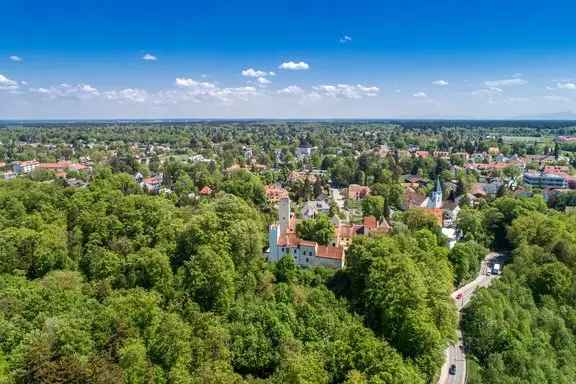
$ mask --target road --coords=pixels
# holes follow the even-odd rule
[[[466,358],[462,341],[462,334],[459,328],[457,331],[458,341],[454,344],[449,345],[445,352],[446,360],[442,368],[438,384],[464,384],[466,379]],[[504,255],[492,252],[485,257],[481,264],[479,275],[471,282],[453,292],[451,296],[455,302],[460,315],[462,309],[466,306],[473,296],[478,287],[486,287],[490,285],[494,279],[499,276],[489,274],[490,266],[494,263],[499,263],[503,266]],[[449,374],[449,367],[454,364],[456,368],[455,374]]]

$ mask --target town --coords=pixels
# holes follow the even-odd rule
[[[114,171],[128,171],[144,192],[168,196],[183,203],[207,199],[221,191],[228,192],[233,182],[244,180],[254,183],[251,199],[266,209],[277,212],[276,219],[269,227],[269,244],[264,253],[268,261],[277,261],[285,254],[292,255],[299,266],[324,266],[339,269],[344,267],[346,250],[354,237],[391,231],[395,216],[409,210],[417,210],[434,218],[451,248],[463,236],[456,225],[461,207],[473,207],[500,196],[542,196],[547,203],[564,202],[564,209],[571,209],[576,202],[571,191],[576,189],[574,173],[576,136],[551,134],[535,137],[498,135],[487,133],[483,136],[472,135],[467,142],[454,145],[447,143],[442,130],[432,139],[415,136],[410,131],[399,134],[405,141],[399,145],[393,141],[374,145],[383,141],[382,136],[397,134],[398,126],[387,122],[382,133],[359,124],[344,128],[343,132],[363,128],[362,138],[347,142],[341,140],[340,146],[327,146],[325,142],[340,138],[334,136],[323,142],[309,134],[272,145],[269,141],[249,143],[255,138],[247,138],[244,145],[213,141],[207,149],[196,143],[185,145],[168,142],[125,142],[117,140],[106,142],[47,143],[28,141],[10,141],[9,146],[18,152],[15,157],[26,160],[6,159],[0,162],[0,169],[6,181],[20,176],[45,181],[54,180],[75,188],[87,187],[97,166],[111,166]],[[326,215],[325,223],[330,232],[324,241],[303,238],[297,229],[299,223],[318,220]],[[254,131],[259,133],[266,125],[255,124]],[[231,126],[228,135],[239,128]],[[189,124],[187,128],[192,129],[200,125]],[[52,162],[38,161],[41,157]]]

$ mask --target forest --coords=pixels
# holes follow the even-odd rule
[[[20,179],[0,182],[0,382],[5,383],[332,383],[427,383],[437,374],[446,341],[454,337],[456,315],[448,295],[452,288],[452,275],[447,253],[433,220],[411,220],[387,238],[364,239],[352,245],[348,270],[338,272],[297,268],[289,257],[272,266],[263,260],[265,219],[252,202],[226,191],[196,204],[179,207],[163,196],[143,194],[130,175],[101,171],[87,189],[69,189],[58,184]]]
[[[504,270],[503,276],[488,289],[481,289],[463,313],[462,324],[466,345],[469,350],[469,384],[490,383],[498,384],[519,383],[573,383],[576,379],[576,251],[575,232],[576,216],[547,208],[542,199],[515,199],[503,197],[466,218],[466,230],[469,236],[507,250],[511,259]],[[474,225],[475,221],[482,224],[484,231]]]

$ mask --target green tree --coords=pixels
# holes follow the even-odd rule
[[[210,310],[224,312],[234,300],[235,290],[235,273],[233,263],[229,255],[225,254],[219,253],[206,246],[201,246],[195,254],[178,269],[178,276],[180,287],[186,292],[205,310]]]
[[[385,209],[386,201],[384,197],[380,196],[367,196],[362,202],[362,208],[364,216],[373,216],[378,219],[384,217],[385,213]]]
[[[322,245],[327,245],[334,237],[334,226],[327,215],[318,215],[316,218],[310,219],[297,224],[296,229],[299,237],[305,240],[314,241]]]

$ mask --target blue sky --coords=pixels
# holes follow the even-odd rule
[[[294,117],[439,117],[505,118],[576,112],[576,28],[573,21],[576,5],[573,1],[489,0],[475,1],[293,1],[276,2],[252,1],[52,1],[5,1],[0,29],[0,118],[49,118]]]

